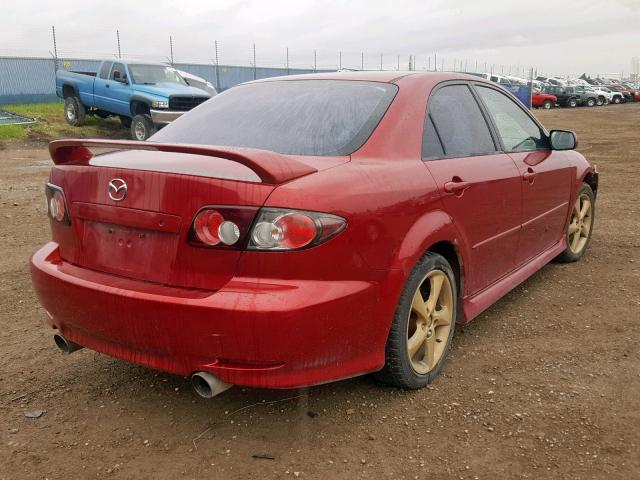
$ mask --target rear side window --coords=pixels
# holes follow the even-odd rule
[[[473,95],[467,85],[451,85],[439,89],[430,97],[428,107],[429,116],[442,143],[443,152],[447,156],[463,156],[480,155],[492,153],[496,150],[489,128]]]
[[[100,69],[99,74],[99,78],[106,79],[107,79],[112,65],[112,62],[103,62]]]
[[[427,115],[424,133],[422,149],[422,156],[423,160],[440,158],[444,156],[444,151],[439,137],[436,131],[430,115]]]
[[[398,87],[388,83],[333,80],[290,80],[253,83],[234,87],[216,96],[156,133],[150,140],[156,142],[171,142],[256,148],[269,150],[284,154],[328,156],[351,154],[365,142],[379,123],[394,97]]]
[[[506,151],[530,151],[548,147],[546,137],[538,125],[510,98],[498,91],[487,87],[475,86],[478,92],[491,116]]]

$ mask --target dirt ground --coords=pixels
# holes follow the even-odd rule
[[[547,127],[576,130],[580,149],[601,171],[595,231],[588,254],[577,265],[550,264],[456,334],[449,362],[434,386],[420,391],[403,391],[378,385],[369,376],[297,391],[275,391],[234,388],[209,402],[195,396],[186,378],[167,375],[85,350],[66,357],[59,353],[43,323],[44,312],[34,296],[28,271],[28,256],[50,237],[44,209],[43,187],[50,164],[44,143],[0,143],[0,241],[3,246],[0,261],[0,479],[56,479],[79,478],[142,479],[205,478],[228,479],[298,478],[572,479],[640,479],[640,225],[640,104],[535,112]],[[42,410],[40,418],[27,418],[24,413]]]

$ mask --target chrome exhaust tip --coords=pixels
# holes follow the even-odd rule
[[[63,353],[68,354],[72,353],[80,349],[84,348],[83,346],[69,340],[60,334],[54,334],[54,341],[56,345]]]
[[[206,372],[196,372],[191,377],[191,383],[195,391],[200,397],[209,399],[222,393],[232,387],[233,385],[225,383],[210,373]]]

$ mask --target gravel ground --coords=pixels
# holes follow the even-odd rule
[[[0,188],[2,255],[0,259],[1,358],[0,381],[0,479],[89,478],[138,479],[208,478],[231,479],[295,478],[580,479],[640,479],[640,354],[638,348],[640,309],[640,163],[640,104],[627,105],[535,112],[547,127],[576,130],[580,149],[601,171],[594,238],[586,255],[577,265],[550,264],[456,334],[450,360],[440,378],[428,389],[410,392],[379,386],[369,376],[302,390],[276,391],[233,388],[210,402],[193,394],[187,379],[164,374],[85,350],[63,357],[53,345],[50,331],[43,326],[44,312],[34,296],[28,271],[28,256],[49,238],[42,188],[50,165],[44,143],[0,143],[2,174]]]

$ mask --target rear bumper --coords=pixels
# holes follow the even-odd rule
[[[182,111],[178,111],[158,110],[151,109],[150,112],[151,117],[154,124],[161,124],[159,125],[167,124],[175,120],[187,112]]]
[[[49,314],[48,323],[74,342],[105,354],[176,374],[189,375],[196,371],[209,371],[227,383],[257,387],[290,388],[311,385],[354,376],[380,369],[384,361],[384,344],[380,340],[380,328],[372,328],[376,321],[376,299],[380,298],[380,286],[377,282],[348,281],[292,280],[236,278],[216,292],[175,288],[126,279],[77,267],[61,260],[57,244],[51,241],[33,255],[31,262],[33,284],[44,307]]]

